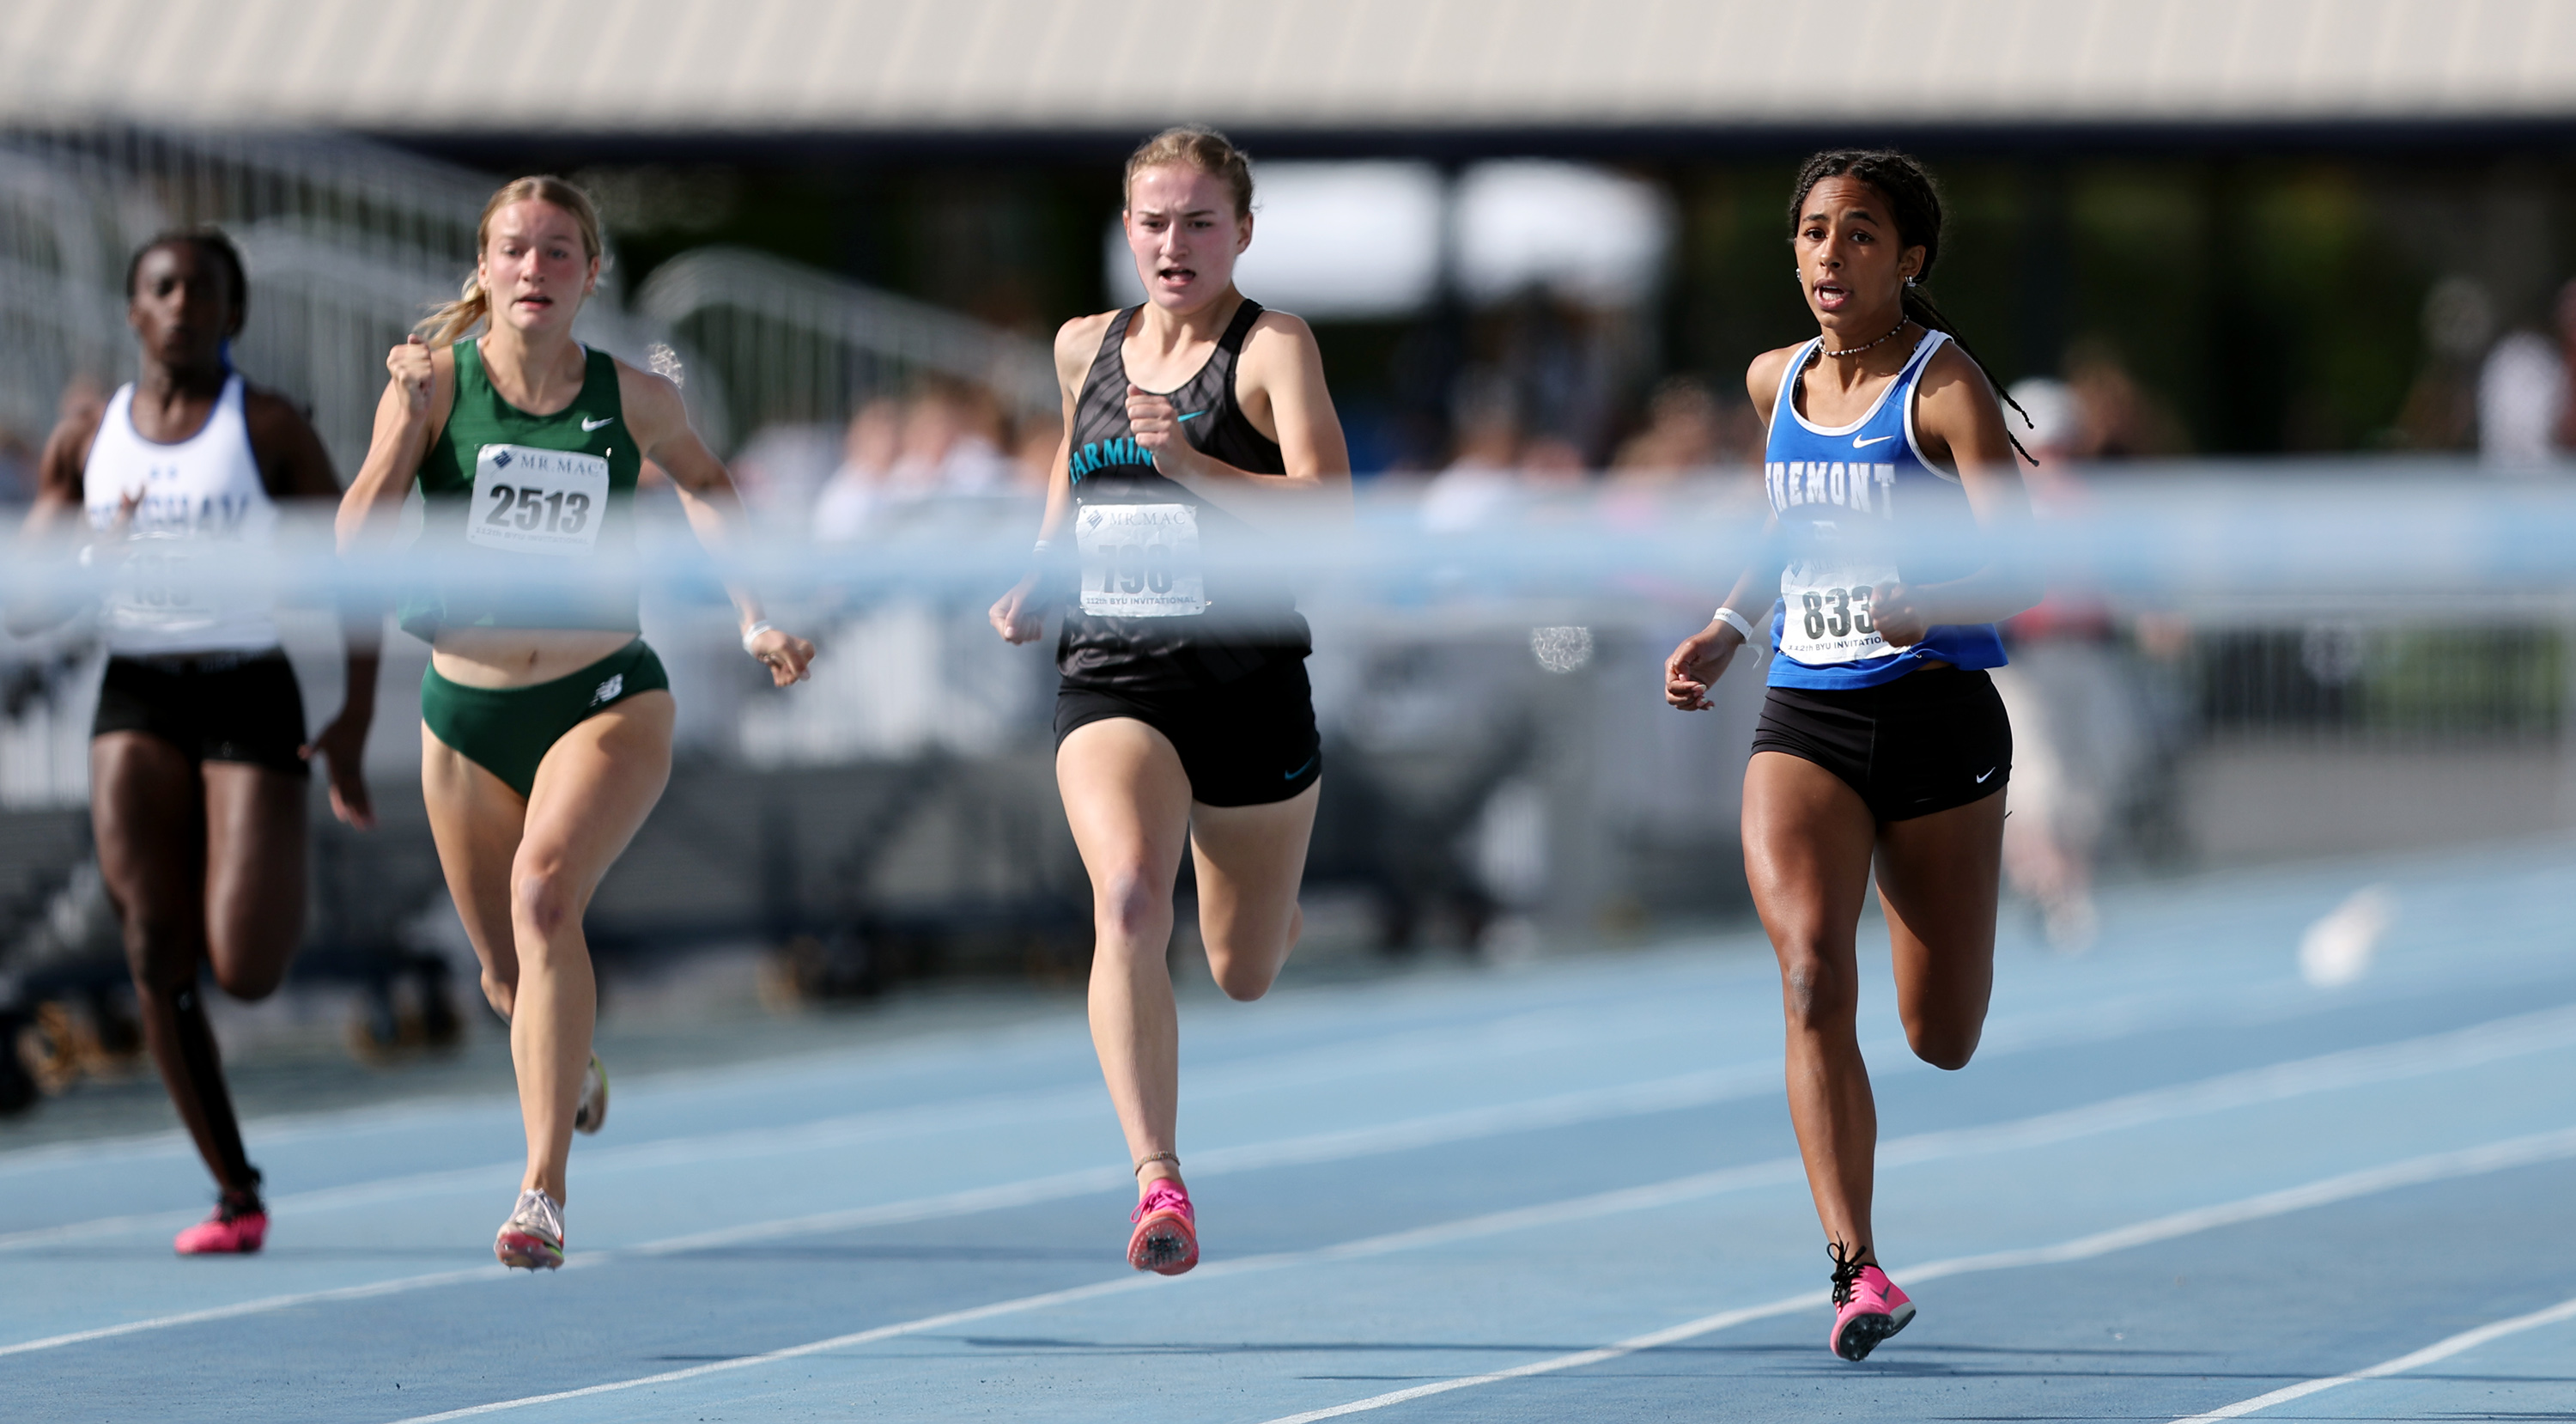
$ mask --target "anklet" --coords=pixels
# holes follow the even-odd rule
[[[1180,1162],[1176,1154],[1168,1152],[1149,1154],[1136,1162],[1131,1174],[1140,1173],[1145,1166],[1158,1161],[1169,1162],[1174,1169],[1179,1169]]]

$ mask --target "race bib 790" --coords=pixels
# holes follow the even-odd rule
[[[1155,617],[1197,615],[1206,609],[1196,511],[1184,504],[1093,504],[1082,507],[1075,520],[1082,569],[1081,608],[1087,615],[1119,617]]]
[[[498,444],[482,446],[477,458],[475,487],[467,531],[469,542],[480,547],[530,554],[579,555],[593,551],[611,488],[608,461],[590,454]]]

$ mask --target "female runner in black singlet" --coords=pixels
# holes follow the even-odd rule
[[[1202,932],[1214,980],[1232,999],[1253,1000],[1268,990],[1301,932],[1297,899],[1322,767],[1305,667],[1309,633],[1289,594],[1243,573],[1238,555],[1286,517],[1347,517],[1350,463],[1311,331],[1299,318],[1265,310],[1234,289],[1233,265],[1254,234],[1246,157],[1215,131],[1191,126],[1156,135],[1128,160],[1124,225],[1148,302],[1067,323],[1054,347],[1067,418],[1033,572],[992,607],[991,622],[1013,644],[1035,640],[1049,611],[1064,606],[1056,728],[1059,788],[1094,890],[1096,941],[1088,1004],[1095,1045],[1140,1181],[1128,1258],[1135,1268],[1177,1275],[1198,1260],[1195,1220],[1176,1157],[1177,1023],[1167,964],[1178,863],[1185,844],[1193,851]]]
[[[181,1254],[256,1253],[268,1227],[258,1171],[248,1162],[200,993],[201,972],[233,997],[257,1001],[277,989],[302,938],[306,905],[308,760],[325,757],[334,813],[357,827],[373,824],[360,764],[375,697],[378,657],[373,633],[350,629],[343,711],[308,741],[300,692],[267,608],[180,584],[116,594],[104,618],[110,657],[90,748],[92,818],[103,882],[121,924],[146,1044],[176,1108],[221,1191],[215,1214],[176,1237]],[[48,440],[27,532],[34,539],[84,513],[95,552],[133,555],[131,579],[170,551],[226,543],[250,556],[282,505],[338,498],[339,486],[325,449],[299,409],[282,395],[242,382],[225,352],[246,318],[247,282],[238,252],[217,230],[166,233],[137,250],[129,269],[129,321],[139,341],[140,373],[107,407],[68,418]]]
[[[1798,275],[1821,336],[1755,358],[1747,390],[1769,417],[1765,468],[1784,557],[1744,573],[1709,626],[1677,647],[1664,672],[1669,704],[1704,711],[1709,690],[1754,630],[1740,610],[1786,609],[1768,620],[1775,659],[1744,782],[1742,828],[1746,875],[1782,971],[1789,1101],[1807,1177],[1833,1260],[1831,1349],[1855,1362],[1912,1320],[1916,1308],[1878,1265],[1871,1220],[1877,1117],[1857,1034],[1857,925],[1874,875],[1890,932],[1897,1006],[1914,1053],[1944,1070],[1964,1067],[1977,1047],[1989,999],[2012,734],[1986,672],[2005,658],[1992,624],[2035,604],[2039,589],[1982,553],[1978,530],[2026,519],[2028,507],[1995,386],[1916,285],[1938,256],[1943,209],[1929,173],[1901,153],[1837,151],[1811,157],[1797,180],[1789,216]]]

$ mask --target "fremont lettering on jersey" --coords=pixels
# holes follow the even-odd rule
[[[1155,463],[1151,452],[1140,445],[1130,436],[1119,437],[1087,443],[1074,453],[1069,463],[1070,479],[1077,483],[1086,475],[1107,467],[1121,465],[1142,466],[1150,471]]]
[[[1892,496],[1898,467],[1891,463],[1802,461],[1766,462],[1766,475],[1772,505],[1779,510],[1808,505],[1829,505],[1893,519]]]

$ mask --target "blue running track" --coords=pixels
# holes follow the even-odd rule
[[[276,1224],[260,1258],[178,1261],[166,1243],[204,1202],[202,1171],[172,1135],[0,1151],[0,1420],[769,1420],[1284,1421],[2151,1419],[2576,1419],[2576,964],[2567,912],[2572,846],[2213,877],[2119,891],[2093,954],[2059,959],[2008,941],[1984,1049],[1965,1072],[1937,1073],[1905,1055],[1883,979],[1883,929],[1865,1012],[1883,1124],[1878,1249],[1923,1311],[1914,1326],[1857,1367],[1826,1353],[1825,1259],[1782,1102],[1777,982],[1766,951],[1745,937],[1301,990],[1246,1007],[1199,995],[1185,1005],[1184,1153],[1201,1213],[1205,1265],[1173,1281],[1126,1271],[1123,1153],[1079,1016],[620,1083],[610,1131],[575,1147],[567,1270],[506,1275],[488,1252],[519,1172],[516,1105],[498,1096],[249,1123]],[[2312,989],[2295,972],[2301,930],[2364,884],[2390,885],[2398,915],[2370,973],[2343,989]]]

